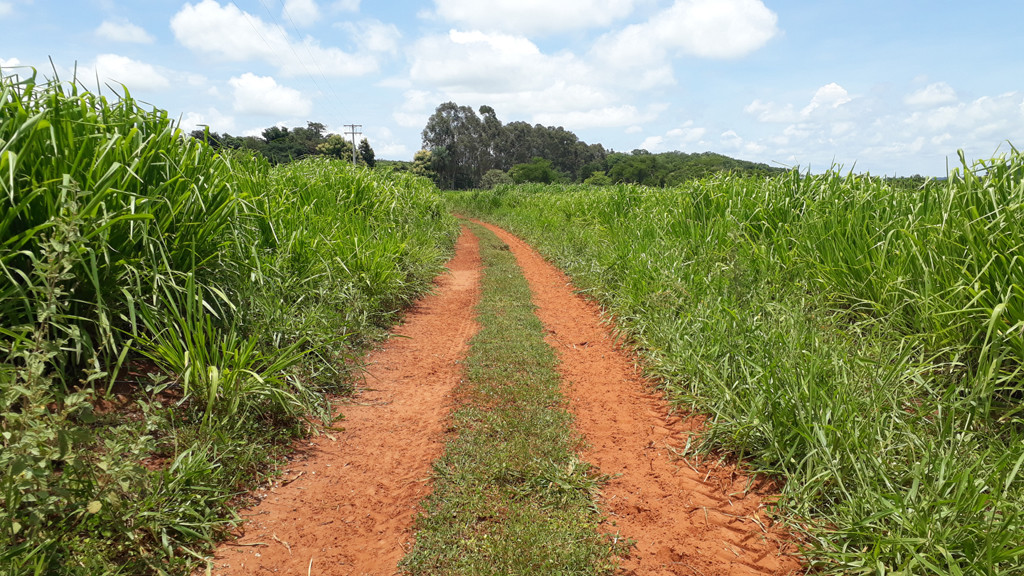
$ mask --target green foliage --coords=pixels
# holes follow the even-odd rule
[[[353,151],[351,143],[340,135],[336,134],[331,134],[324,139],[324,141],[317,145],[316,149],[318,153],[333,159],[350,161],[353,156]]]
[[[474,192],[449,197],[459,212],[492,217],[528,239],[567,270],[578,287],[600,299],[644,354],[648,371],[663,380],[676,399],[712,415],[700,449],[737,453],[761,471],[786,477],[780,509],[807,531],[814,546],[808,553],[819,569],[835,573],[1020,574],[1024,558],[1024,423],[1022,369],[1024,365],[1024,270],[1018,257],[1024,238],[1019,212],[1024,203],[1024,157],[1015,151],[1005,157],[961,166],[947,180],[893,187],[884,179],[833,172],[815,176],[792,172],[771,178],[719,175],[667,190],[632,186],[505,189],[496,194]]]
[[[366,166],[372,168],[376,166],[375,154],[367,139],[363,138],[360,142],[358,149],[359,157]]]
[[[635,150],[630,154],[607,152],[601,144],[588,145],[571,132],[561,127],[548,127],[519,122],[502,125],[492,107],[482,106],[479,117],[471,108],[448,102],[438,106],[422,133],[424,148],[433,153],[431,165],[436,183],[445,189],[493,188],[483,182],[483,176],[493,169],[504,170],[513,175],[521,173],[516,182],[532,182],[549,183],[561,181],[582,182],[600,172],[596,185],[611,183],[633,183],[654,186],[672,186],[720,172],[762,176],[777,175],[786,171],[709,152],[694,154],[678,152],[652,154],[645,150]],[[535,165],[539,158],[547,161],[549,170]]]
[[[207,143],[217,149],[244,150],[259,154],[275,165],[290,162],[312,156],[321,155],[351,162],[353,157],[353,147],[351,142],[337,134],[326,134],[326,125],[316,122],[307,122],[307,126],[292,129],[282,126],[272,126],[263,130],[260,137],[251,136],[241,137],[202,130],[192,131],[191,136],[196,139]],[[375,154],[367,139],[363,138],[357,150],[356,162],[373,168],[376,163]]]
[[[313,419],[330,420],[322,391],[344,389],[352,355],[438,274],[456,233],[455,221],[441,210],[435,189],[420,177],[379,174],[319,158],[272,169],[265,160],[240,154],[222,154],[202,140],[183,135],[163,111],[142,109],[127,93],[113,100],[79,90],[77,83],[37,82],[34,77],[0,79],[0,288],[0,565],[10,574],[188,573],[196,557],[233,520],[227,502],[265,469],[289,438],[309,431]],[[304,129],[268,131],[275,142],[297,132],[309,141],[323,129],[313,124]]]
[[[573,179],[583,178],[583,167],[604,160],[605,150],[599,145],[589,145],[578,140],[576,135],[560,127],[532,126],[523,122],[514,122],[504,126],[499,121],[493,108],[486,106],[480,107],[480,117],[471,108],[447,102],[438,106],[423,131],[423,146],[432,153],[432,170],[436,173],[435,180],[444,189],[467,189],[481,186],[483,176],[491,169],[510,170],[516,165],[529,163],[536,157],[547,159],[555,170],[569,175]]]
[[[507,173],[498,169],[490,169],[483,177],[480,183],[480,187],[486,189],[492,189],[500,185],[509,184],[513,184],[513,178]]]
[[[509,171],[509,175],[514,182],[518,184],[527,183],[537,183],[548,184],[560,181],[562,179],[560,174],[553,168],[551,161],[538,157],[533,159],[530,163],[516,165]]]
[[[607,177],[614,183],[630,183],[651,186],[677,186],[689,181],[707,177],[719,172],[724,172],[765,177],[785,173],[784,169],[770,167],[764,164],[748,162],[709,152],[690,154],[679,152],[670,152],[655,154],[642,150],[634,150],[631,154],[611,153],[606,157]]]
[[[613,183],[612,179],[603,171],[595,171],[583,182],[585,185],[592,186],[606,186]]]
[[[433,169],[433,153],[428,150],[421,150],[416,152],[410,171],[412,174],[436,180],[437,174]]]

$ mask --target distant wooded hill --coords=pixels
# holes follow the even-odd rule
[[[755,175],[770,175],[785,172],[787,169],[732,158],[724,155],[711,152],[705,152],[689,154],[677,151],[653,154],[643,150],[634,150],[631,154],[611,153],[606,158],[607,169],[606,175],[613,182],[625,182],[656,186],[671,186],[718,172],[730,172]]]
[[[709,152],[698,153],[670,152],[654,154],[644,150],[635,150],[628,154],[607,150],[600,144],[588,144],[563,127],[548,127],[520,122],[502,124],[491,106],[481,106],[478,113],[469,107],[447,102],[437,107],[422,132],[423,147],[410,167],[414,171],[432,177],[443,189],[465,189],[491,186],[504,182],[585,182],[593,184],[633,183],[655,186],[669,186],[722,171],[750,174],[776,174],[785,170]]]

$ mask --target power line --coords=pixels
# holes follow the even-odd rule
[[[295,58],[296,62],[303,68],[307,76],[314,84],[318,91],[323,91],[312,72],[307,66],[305,61],[298,55],[293,44],[287,36],[284,40],[288,48]],[[276,24],[283,31],[284,27],[277,17],[264,2],[264,0],[259,0],[261,5],[269,16],[272,22]],[[286,9],[282,1],[282,8],[287,14]],[[294,22],[293,27],[294,30]]]
[[[248,13],[240,8],[233,0],[229,3],[233,6],[243,15],[250,26],[253,30],[263,41],[267,46],[272,53],[274,49],[270,44],[270,42],[266,39],[255,25],[251,19]]]
[[[312,53],[309,44],[304,42],[303,44],[309,56],[309,60],[313,62],[334,98],[335,102],[340,102],[341,100],[333,84],[328,78],[316,57]],[[311,70],[307,66],[306,62],[298,55],[290,38],[286,36],[284,40],[299,65],[301,65],[309,78],[320,92],[324,92]],[[230,4],[234,6],[245,18],[249,25],[265,44],[271,52],[275,51],[269,40],[262,34],[253,21],[249,13],[239,7],[234,0],[229,0]],[[264,0],[258,1],[273,22],[283,30],[285,27],[278,17],[272,12]],[[285,0],[281,0],[282,13],[287,17],[291,26],[296,35],[301,35],[285,4]]]
[[[324,69],[314,55],[307,42],[303,42],[302,44],[314,66],[333,96],[335,101],[342,101],[338,95],[338,91],[334,89],[334,84],[328,78],[324,71]],[[315,76],[306,65],[305,61],[295,50],[295,46],[292,42],[288,41],[288,49],[291,50],[297,62],[305,72],[307,77],[311,80],[316,89],[323,93],[327,93],[316,80]],[[284,0],[281,0],[281,10],[292,26],[292,30],[298,38],[302,36]],[[285,29],[284,23],[274,14],[263,0],[259,0],[260,5],[270,18],[273,23]]]
[[[340,98],[334,88],[333,84],[327,77],[317,58],[312,53],[309,43],[305,42],[303,44],[310,59],[315,65],[324,81],[330,90],[336,102],[340,102]],[[286,6],[285,0],[281,0],[283,14],[286,16],[291,25],[292,29],[298,37],[300,33]]]

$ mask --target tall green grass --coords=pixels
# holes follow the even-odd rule
[[[720,176],[668,190],[640,188],[522,187],[451,195],[455,210],[492,219],[527,238],[572,275],[577,285],[603,302],[623,330],[643,349],[649,372],[661,378],[676,399],[711,415],[702,449],[735,453],[759,470],[786,477],[781,506],[792,525],[810,534],[809,558],[827,572],[876,574],[1018,574],[1024,572],[1024,386],[1021,379],[1024,328],[1021,207],[1024,200],[1024,157],[1015,150],[1001,158],[961,166],[944,181],[931,181],[918,190],[890,187],[884,180],[834,171],[820,175],[794,173],[767,180]]]
[[[395,318],[442,268],[458,228],[428,181],[383,175],[317,159],[275,168],[258,158],[224,155],[182,133],[163,110],[143,108],[127,91],[109,98],[60,81],[40,81],[33,70],[27,77],[8,75],[0,79],[0,501],[0,573],[186,573],[231,520],[229,501],[263,472],[291,438],[333,418],[324,392],[346,390],[358,349]]]

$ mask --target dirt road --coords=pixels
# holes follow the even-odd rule
[[[336,575],[392,575],[412,538],[411,523],[418,504],[430,490],[431,463],[441,455],[452,390],[461,376],[460,362],[468,348],[468,342],[477,329],[473,312],[479,296],[480,260],[476,237],[464,231],[448,266],[451,273],[437,278],[435,293],[422,299],[408,313],[392,339],[367,358],[366,387],[350,402],[341,404],[344,431],[314,438],[304,460],[296,462],[282,480],[283,485],[260,494],[265,499],[257,506],[242,513],[247,519],[237,541],[225,543],[216,552],[212,573],[227,575],[299,574]]]
[[[313,440],[306,459],[294,465],[278,488],[262,493],[263,503],[243,513],[247,518],[239,539],[218,548],[212,574],[273,574],[392,575],[413,536],[410,525],[419,501],[429,492],[430,464],[441,454],[452,391],[460,376],[460,364],[476,326],[472,313],[479,295],[480,261],[475,237],[464,231],[450,266],[451,274],[438,278],[436,293],[422,300],[395,331],[398,336],[368,358],[367,389],[343,406],[345,431]],[[589,445],[582,457],[614,477],[605,487],[599,505],[609,515],[604,530],[637,541],[630,555],[621,559],[620,575],[699,575],[703,576],[780,575],[802,571],[793,547],[765,516],[762,489],[730,465],[702,466],[674,458],[671,449],[681,447],[700,422],[671,414],[668,403],[638,373],[632,353],[616,345],[596,305],[575,294],[567,278],[523,242],[499,228],[487,226],[511,247],[531,287],[538,314],[559,357],[565,392],[578,429]]]
[[[674,458],[670,448],[681,449],[686,443],[686,436],[699,427],[699,420],[671,414],[669,405],[638,372],[634,356],[615,343],[608,324],[601,322],[600,307],[576,294],[568,278],[518,238],[494,226],[485,225],[510,246],[531,287],[538,314],[548,333],[547,339],[559,357],[564,389],[578,429],[590,446],[582,456],[606,474],[618,475],[604,487],[601,508],[609,517],[604,530],[637,540],[633,553],[620,561],[621,573],[642,576],[667,574],[730,575],[782,574],[800,570],[800,562],[791,554],[795,551],[769,523],[761,496],[733,466],[702,467]]]

